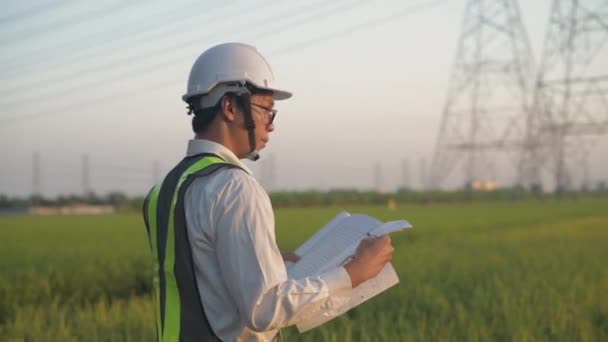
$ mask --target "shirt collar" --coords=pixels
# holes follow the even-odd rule
[[[233,152],[224,146],[218,143],[209,140],[201,139],[192,139],[188,141],[187,156],[192,156],[197,154],[208,153],[215,154],[226,162],[239,167],[246,171],[248,174],[252,175],[251,170],[243,163],[239,159]]]

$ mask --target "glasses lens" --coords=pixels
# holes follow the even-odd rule
[[[270,114],[269,117],[270,118],[269,123],[272,124],[276,116],[277,112],[277,110],[273,110],[268,114]]]
[[[264,111],[263,113],[267,115],[268,115],[269,120],[268,124],[272,124],[276,115],[277,111],[278,110],[269,108],[253,103],[252,104],[253,106],[263,110]]]

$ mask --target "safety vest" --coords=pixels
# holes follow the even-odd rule
[[[201,154],[185,158],[158,184],[150,191],[144,203],[144,217],[154,261],[153,283],[156,312],[156,322],[157,340],[163,342],[220,341],[211,328],[204,310],[196,280],[186,223],[184,204],[184,195],[191,182],[197,178],[207,176],[224,167],[237,167],[212,154]]]

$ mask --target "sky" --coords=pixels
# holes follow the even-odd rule
[[[394,190],[402,185],[419,189],[428,172],[447,95],[449,81],[463,20],[466,0],[356,1],[352,0],[293,2],[257,1],[103,1],[93,2],[38,0],[28,2],[8,0],[0,17],[0,125],[0,193],[25,197],[37,189],[45,196],[83,193],[87,187],[99,194],[117,190],[132,195],[142,195],[185,154],[186,144],[193,135],[182,97],[190,68],[200,52],[222,42],[242,42],[255,45],[273,67],[277,85],[294,93],[294,98],[276,103],[278,112],[273,133],[260,161],[247,163],[268,191],[343,188]],[[520,1],[520,7],[535,59],[540,59],[551,0]],[[590,151],[589,178],[594,182],[608,179],[608,138],[598,137]],[[443,185],[448,188],[458,187],[464,181],[457,171]],[[497,176],[503,185],[513,181],[513,172],[505,168]],[[83,158],[87,158],[89,172],[83,171]],[[38,173],[34,165],[34,155],[38,156]]]

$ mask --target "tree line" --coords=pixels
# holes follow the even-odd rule
[[[353,189],[338,189],[326,191],[315,191],[272,192],[268,194],[274,207],[303,207],[341,205],[394,205],[400,203],[415,203],[419,204],[442,203],[451,203],[473,201],[514,201],[528,199],[575,198],[583,196],[608,196],[608,188],[604,186],[592,190],[582,189],[574,191],[563,191],[547,193],[527,190],[522,188],[506,188],[489,191],[475,191],[468,189],[464,189],[456,191],[416,191],[408,189],[400,189],[394,192],[385,192],[365,191]],[[31,196],[26,198],[14,197],[0,194],[0,208],[5,209],[27,208],[33,206],[58,207],[77,204],[102,205],[112,205],[119,211],[140,211],[144,201],[144,196],[129,196],[120,192],[113,192],[103,195],[99,195],[92,192],[86,195],[61,195],[54,198],[39,196]]]

